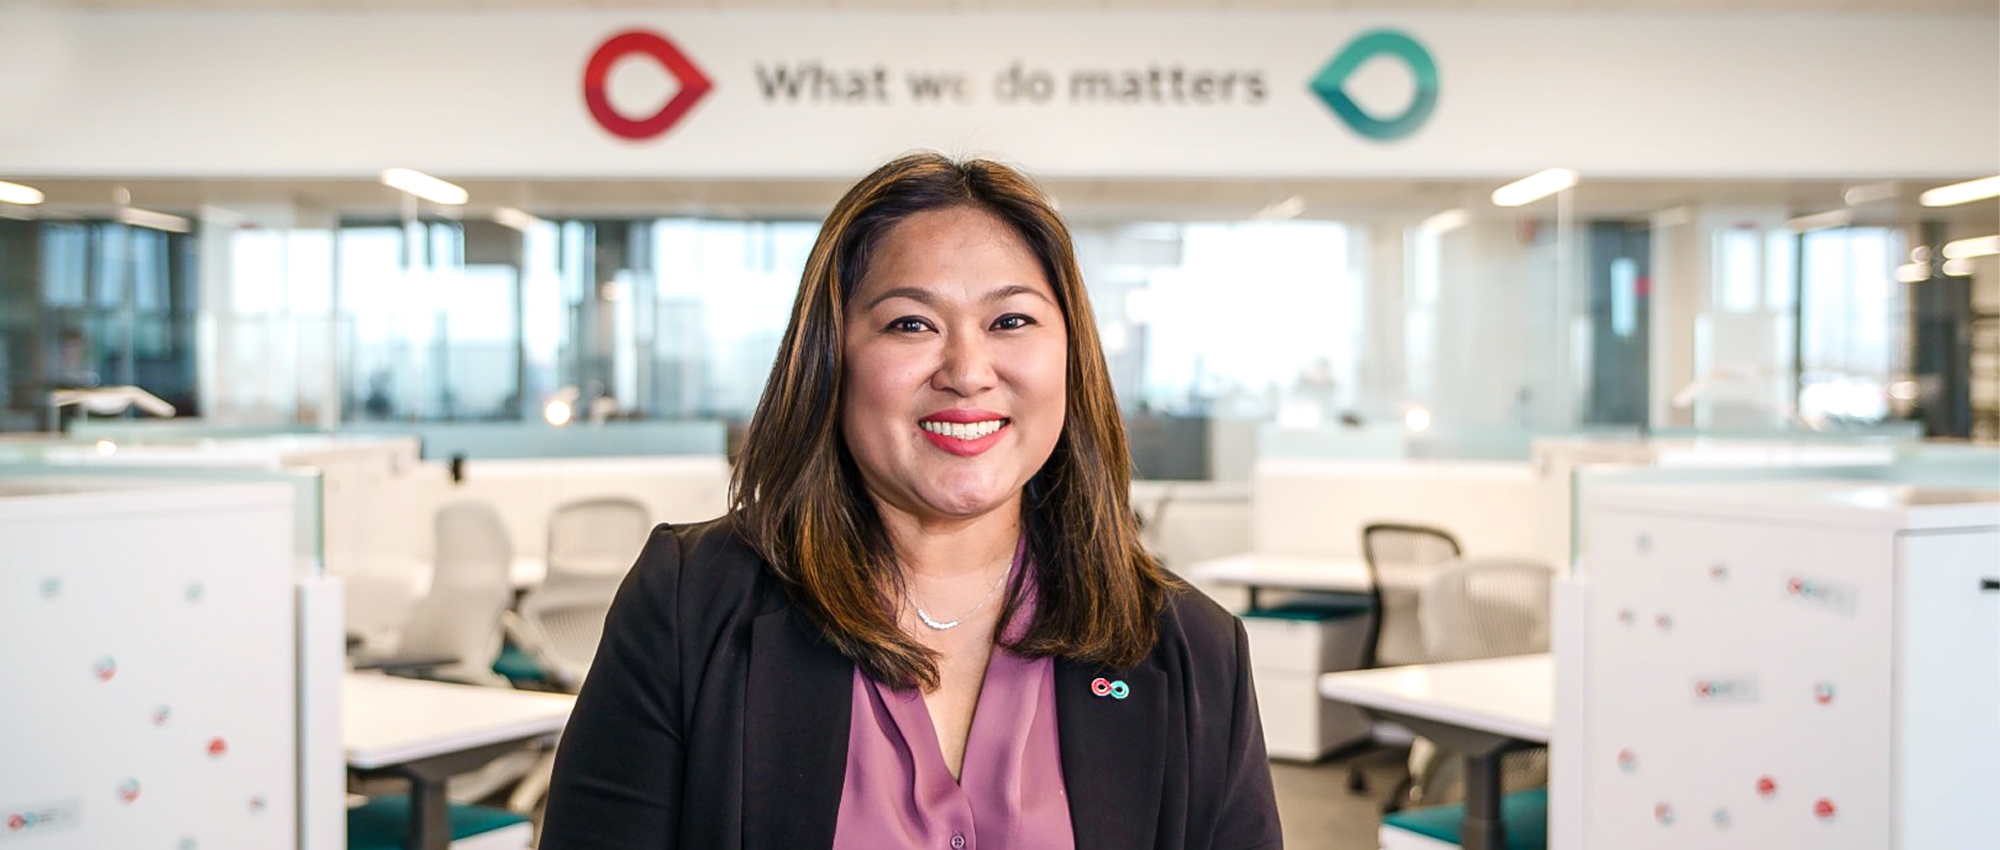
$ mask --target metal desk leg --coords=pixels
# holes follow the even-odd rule
[[[1247,585],[1248,597],[1248,610],[1253,612],[1259,610],[1258,601],[1259,586],[1254,585]]]
[[[501,755],[518,749],[542,736],[529,736],[416,759],[409,762],[367,769],[354,769],[354,773],[365,778],[384,775],[404,778],[410,782],[411,812],[406,829],[404,846],[410,850],[447,850],[451,840],[447,791],[448,780],[453,776],[479,768]]]
[[[1460,834],[1461,844],[1465,850],[1505,850],[1504,827],[1501,815],[1501,752],[1492,752],[1485,755],[1465,755],[1466,806]]]
[[[447,784],[446,780],[412,777],[411,782],[411,814],[405,838],[405,847],[415,850],[447,850],[451,840],[451,832],[448,815]]]

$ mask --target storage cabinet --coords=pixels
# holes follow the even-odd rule
[[[1273,758],[1313,762],[1333,751],[1369,736],[1372,724],[1356,707],[1320,698],[1316,683],[1321,672],[1352,669],[1358,665],[1369,619],[1365,609],[1348,611],[1308,610],[1245,614],[1244,621],[1268,754]]]
[[[1558,792],[1557,806],[1580,806],[1585,847],[1818,848],[1868,850],[1971,846],[1995,841],[1991,810],[2000,796],[2000,581],[2000,494],[1822,480],[1608,486],[1585,497],[1582,562],[1588,598],[1579,641],[1557,647],[1559,671],[1582,678],[1582,728],[1557,732],[1575,743],[1583,780]]]

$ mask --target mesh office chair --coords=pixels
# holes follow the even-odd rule
[[[520,602],[518,615],[508,623],[518,643],[533,656],[548,682],[573,693],[579,688],[599,642],[606,614],[618,587],[654,525],[646,508],[634,499],[597,498],[561,505],[550,518],[546,576],[540,586],[527,593]]]
[[[437,658],[451,661],[428,669],[425,676],[489,686],[507,684],[490,669],[502,643],[501,617],[513,600],[510,574],[513,555],[512,542],[495,508],[484,502],[467,500],[452,503],[440,508],[435,518],[435,552],[432,585],[403,629],[395,655],[399,659]]]
[[[1424,649],[1432,661],[1456,661],[1548,652],[1550,645],[1550,593],[1554,569],[1539,561],[1506,558],[1472,558],[1445,565],[1423,589],[1417,605]],[[1421,739],[1411,752],[1411,803],[1441,802],[1461,774],[1461,760]],[[1502,774],[1514,785],[1531,788],[1546,784],[1547,751],[1538,747],[1502,755]]]
[[[1418,593],[1440,567],[1458,558],[1462,552],[1457,539],[1447,531],[1435,527],[1402,523],[1371,523],[1362,529],[1362,550],[1370,575],[1369,603],[1373,616],[1361,660],[1363,669],[1425,662],[1417,608]],[[1346,787],[1355,794],[1368,790],[1359,761],[1349,761]],[[1399,793],[1390,799],[1391,809],[1399,805]]]
[[[542,584],[525,595],[509,625],[518,643],[535,658],[546,682],[573,694],[580,688],[596,652],[612,599],[655,525],[645,505],[627,498],[597,498],[563,504],[550,517],[546,576]],[[546,793],[554,763],[552,751],[542,754],[510,795],[508,807],[517,812],[533,811]]]

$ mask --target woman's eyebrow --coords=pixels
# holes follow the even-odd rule
[[[930,291],[916,287],[896,287],[883,292],[868,301],[864,309],[872,309],[884,302],[898,297],[911,299],[935,310],[938,304],[935,297]],[[1019,295],[1029,295],[1053,303],[1050,298],[1037,288],[1021,284],[1012,284],[991,290],[982,299],[987,302],[996,302]]]

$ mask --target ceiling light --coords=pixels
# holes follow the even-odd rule
[[[1295,218],[1302,213],[1305,207],[1305,201],[1302,196],[1294,196],[1272,204],[1251,215],[1251,220],[1260,221],[1281,221]]]
[[[1956,205],[2000,196],[2000,175],[1997,175],[1939,187],[1923,192],[1919,197],[1919,202],[1925,207],[1939,207]]]
[[[1550,168],[1495,189],[1491,197],[1493,204],[1503,207],[1519,207],[1577,185],[1578,175],[1574,170],[1563,168]]]
[[[1419,229],[1427,233],[1438,235],[1463,227],[1469,222],[1469,215],[1465,210],[1456,208],[1438,213],[1427,218],[1419,224]]]
[[[1930,266],[1926,263],[1909,263],[1898,266],[1896,270],[1896,276],[1899,281],[1905,283],[1918,283],[1926,281],[1930,278]]]
[[[1816,230],[1840,227],[1844,227],[1852,223],[1853,215],[1849,209],[1838,209],[1819,213],[1797,217],[1789,220],[1786,225],[1793,231],[1802,233]]]
[[[1432,417],[1428,410],[1419,406],[1410,408],[1405,415],[1404,421],[1407,429],[1412,432],[1422,432],[1428,429],[1432,422]]]
[[[1664,229],[1693,223],[1695,219],[1695,211],[1692,207],[1683,205],[1655,212],[1651,217],[1651,226],[1656,229]]]
[[[187,218],[180,216],[132,207],[121,207],[116,214],[116,220],[127,225],[177,233],[189,233],[193,227],[191,221]]]
[[[405,168],[390,168],[381,173],[381,182],[385,185],[438,204],[454,206],[466,204],[469,196],[466,190],[459,186],[421,172]]]
[[[1857,206],[1895,198],[1898,193],[1898,184],[1892,181],[1885,181],[1876,183],[1853,186],[1846,189],[1843,194],[1843,201],[1850,206]]]
[[[2000,254],[2000,234],[1956,240],[1945,244],[1942,249],[1943,256],[1948,260],[1968,259],[1978,257]]]
[[[0,182],[0,203],[20,205],[34,205],[42,203],[45,198],[44,193],[32,187],[8,182]]]
[[[540,224],[546,223],[543,219],[516,208],[503,206],[494,208],[491,217],[494,223],[519,231],[525,232]]]
[[[1973,265],[1970,259],[1949,259],[1940,266],[1940,270],[1943,275],[1953,277],[1967,277],[1973,273]]]

